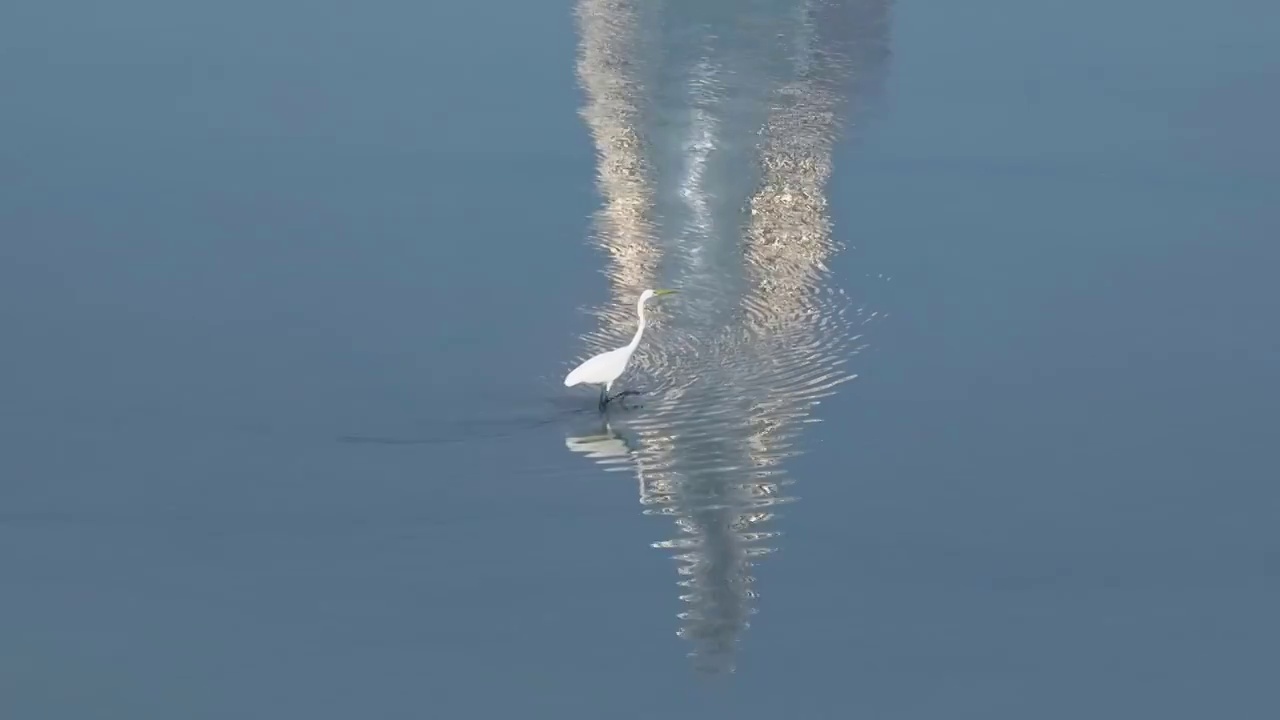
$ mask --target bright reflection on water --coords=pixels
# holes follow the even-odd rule
[[[643,513],[671,519],[674,535],[653,544],[678,560],[680,630],[698,670],[732,671],[736,644],[754,612],[753,562],[772,551],[781,506],[795,499],[782,461],[798,451],[798,433],[819,401],[856,376],[848,363],[861,346],[860,326],[874,317],[829,282],[828,261],[842,246],[833,239],[826,193],[833,149],[849,116],[878,86],[885,68],[889,9],[887,0],[653,4],[627,0],[580,0],[578,7],[580,42],[578,73],[587,97],[583,115],[596,143],[602,207],[596,218],[595,241],[604,253],[613,296],[595,311],[600,327],[584,338],[583,356],[625,344],[635,327],[634,300],[646,286],[678,287],[682,294],[649,304],[656,317],[622,384],[645,390],[641,408],[613,408],[598,434],[566,439],[567,447],[614,471],[635,471]]]

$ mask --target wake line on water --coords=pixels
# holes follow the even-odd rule
[[[488,417],[456,418],[443,421],[426,421],[412,424],[413,429],[384,433],[350,433],[337,436],[335,442],[354,445],[415,446],[454,444],[512,438],[522,434],[555,426],[565,426],[571,422],[598,417],[595,395],[580,403],[577,397],[561,397],[547,403],[553,406],[547,412],[516,414],[505,412]]]

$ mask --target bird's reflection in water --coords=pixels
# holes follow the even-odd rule
[[[678,533],[653,544],[676,557],[681,591],[680,636],[689,641],[696,668],[715,673],[734,669],[736,645],[756,608],[752,563],[773,550],[780,506],[792,500],[783,460],[797,451],[796,440],[814,405],[854,376],[846,362],[857,352],[863,312],[829,281],[828,261],[839,248],[831,236],[826,189],[835,144],[860,88],[874,89],[884,68],[888,0],[654,4],[628,0],[581,0],[578,9],[581,43],[578,70],[587,98],[583,113],[595,139],[603,207],[597,218],[595,239],[605,253],[614,296],[598,314],[602,326],[583,340],[589,353],[616,346],[635,328],[629,307],[644,286],[680,286],[680,300],[667,306],[624,377],[648,391],[643,408],[618,414],[597,436],[569,438],[566,445],[609,468],[635,471],[644,513],[671,518]]]
[[[626,441],[608,422],[603,422],[598,434],[566,437],[565,444],[569,450],[580,453],[604,466],[606,470],[627,471],[631,469],[633,451]]]

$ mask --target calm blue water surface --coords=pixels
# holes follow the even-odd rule
[[[815,0],[436,3],[15,3],[0,8],[0,710],[3,718],[353,718],[491,717],[646,718],[1268,718],[1280,715],[1274,680],[1280,657],[1280,489],[1275,459],[1280,245],[1279,5],[1257,1],[1065,3]],[[623,384],[646,394],[600,417],[593,392],[560,385],[576,359],[626,342],[641,289],[671,286]]]

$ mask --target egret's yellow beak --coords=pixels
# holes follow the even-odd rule
[[[660,296],[677,293],[677,290],[667,289],[658,289],[654,290],[654,296]]]

